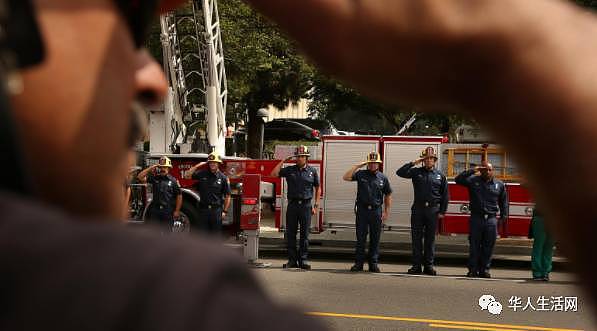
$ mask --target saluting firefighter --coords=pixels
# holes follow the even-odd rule
[[[228,213],[231,200],[231,191],[229,181],[226,175],[220,171],[220,166],[223,162],[217,153],[213,152],[209,154],[206,162],[201,162],[190,168],[185,174],[185,179],[192,179],[196,180],[195,187],[199,194],[200,200],[198,205],[199,209],[199,218],[201,222],[201,227],[208,232],[218,234],[222,232],[222,220]],[[209,169],[201,170],[197,170],[207,164]]]
[[[291,156],[280,162],[272,171],[271,176],[276,177],[278,176],[286,179],[288,190],[287,194],[288,204],[286,215],[286,229],[285,234],[287,242],[288,254],[288,262],[282,266],[285,268],[299,268],[307,270],[312,269],[308,262],[308,238],[311,221],[311,216],[316,214],[319,206],[320,192],[320,185],[319,176],[315,168],[308,165],[308,159],[310,154],[307,146],[298,146],[294,156]],[[281,168],[284,162],[288,161],[294,157],[296,158],[296,165]],[[299,250],[297,255],[296,239],[297,228],[300,228],[300,233]]]
[[[347,171],[343,177],[344,181],[357,181],[356,214],[356,235],[357,239],[355,264],[351,267],[350,271],[362,271],[365,260],[365,244],[369,232],[369,247],[368,266],[370,272],[381,272],[378,265],[379,253],[379,246],[382,227],[382,223],[387,219],[391,204],[391,196],[392,190],[387,178],[379,169],[382,162],[380,156],[377,152],[372,152],[367,155],[366,161],[353,166]],[[365,165],[367,165],[367,170],[357,170]]]
[[[150,222],[156,222],[160,225],[168,228],[168,232],[170,232],[175,218],[180,217],[180,212],[182,205],[182,194],[179,183],[176,178],[169,174],[172,167],[172,162],[167,156],[162,156],[157,164],[153,165],[141,171],[137,177],[141,183],[148,183],[152,185],[152,193],[153,197],[149,207],[147,217]],[[155,173],[156,168],[160,170]]]
[[[492,255],[497,236],[498,223],[497,216],[499,212],[500,216],[500,222],[503,223],[508,219],[509,209],[508,197],[505,185],[502,181],[494,178],[492,164],[484,162],[482,166],[479,166],[461,173],[455,178],[456,183],[467,187],[469,192],[471,216],[469,222],[469,236],[470,248],[469,261],[467,277],[471,277],[492,278],[489,272],[490,268]]]
[[[408,271],[409,274],[419,274],[424,273],[428,275],[437,275],[434,266],[435,241],[438,219],[442,219],[446,212],[449,200],[448,195],[448,184],[445,175],[435,168],[437,157],[433,147],[427,147],[422,153],[419,159],[406,164],[396,171],[397,176],[404,178],[412,179],[414,194],[414,200],[411,210],[411,237],[412,243],[413,265]],[[414,167],[419,164],[423,165],[420,167]]]

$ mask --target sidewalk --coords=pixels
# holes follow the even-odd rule
[[[320,258],[349,259],[354,258],[355,230],[350,228],[327,230],[320,234],[310,234],[309,241],[309,249],[311,257]],[[524,238],[499,238],[494,249],[493,262],[495,266],[507,265],[530,269],[532,240]],[[468,258],[469,247],[467,235],[459,235],[445,236],[441,235],[436,237],[436,259],[438,263],[465,265]],[[410,232],[386,231],[381,234],[380,253],[382,261],[409,261],[412,254]],[[284,233],[277,230],[271,221],[266,219],[262,224],[260,235],[260,255],[269,256],[284,256],[286,251]],[[566,257],[558,256],[557,249],[553,259],[554,269],[566,269],[567,263]]]

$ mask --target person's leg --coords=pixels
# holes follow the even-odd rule
[[[173,218],[173,212],[169,210],[165,209],[157,209],[152,212],[152,218],[159,227],[162,234],[168,234],[172,232]]]
[[[491,262],[493,251],[497,237],[497,220],[494,216],[485,220],[483,228],[483,237],[481,245],[481,257],[480,272],[489,272],[491,266]]]
[[[300,216],[299,220],[300,228],[299,254],[299,261],[298,261],[300,265],[308,265],[308,250],[309,244],[308,239],[310,230],[311,220],[311,205],[302,205],[300,211]]]
[[[412,253],[412,264],[414,269],[420,269],[423,263],[423,242],[424,220],[423,222],[424,215],[423,211],[417,208],[413,208],[411,216],[411,231]]]
[[[482,227],[481,227],[483,219],[477,216],[471,215],[469,222],[469,261],[468,266],[469,272],[473,275],[477,275],[481,266],[479,266],[480,254],[482,235]]]
[[[364,263],[365,257],[365,244],[368,233],[368,229],[367,216],[365,211],[357,209],[356,226],[356,240],[357,238],[355,253],[355,265],[358,267],[362,267]]]
[[[377,210],[373,210],[368,213],[369,215],[368,223],[369,227],[369,267],[370,271],[379,272],[379,268],[377,266],[379,258],[379,249],[382,224],[381,218],[382,214],[382,209],[378,208]]]
[[[541,256],[537,257],[541,259],[542,275],[547,280],[552,270],[552,264],[553,254],[555,242],[548,232],[545,226],[545,222],[543,217],[537,217],[536,219],[538,227],[538,233],[540,230],[543,240]]]
[[[533,278],[541,278],[545,276],[544,255],[544,247],[546,239],[545,233],[542,225],[537,216],[532,218],[532,232],[534,240],[532,249],[531,264]]]
[[[285,235],[287,243],[288,257],[288,264],[293,267],[298,262],[296,242],[296,237],[298,225],[298,221],[297,208],[295,204],[289,204],[286,214],[286,228]]]
[[[209,210],[206,208],[199,208],[199,221],[198,219],[199,224],[197,224],[197,229],[203,232],[209,232],[210,228],[209,223]]]
[[[552,263],[555,243],[555,241],[547,234],[543,249],[543,259],[544,257],[543,263],[545,275],[544,277],[549,278],[549,274],[551,273],[553,265]]]
[[[437,227],[437,210],[434,208],[428,210],[425,214],[424,225],[424,267],[433,269],[434,264],[435,246],[435,242]]]
[[[215,224],[213,216],[213,212],[212,209],[208,209],[210,208],[206,209],[205,208],[206,226],[206,231],[211,234],[215,231]]]
[[[211,210],[212,228],[212,232],[218,236],[222,235],[222,208],[215,208]]]

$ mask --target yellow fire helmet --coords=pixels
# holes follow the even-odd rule
[[[305,156],[309,157],[310,155],[310,153],[308,147],[304,145],[302,145],[297,147],[295,152],[295,156]]]
[[[216,152],[213,152],[208,155],[207,162],[212,162],[223,163],[223,162],[220,157]]]
[[[379,153],[373,151],[367,155],[367,159],[366,162],[369,163],[382,163],[381,157],[380,157]]]
[[[424,150],[423,150],[421,154],[421,158],[435,158],[437,161],[437,156],[435,152],[433,147],[429,146],[431,147],[428,147]]]
[[[172,168],[172,164],[171,159],[165,156],[162,156],[159,161],[158,164],[160,167],[165,167]]]

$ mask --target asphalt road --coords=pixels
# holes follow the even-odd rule
[[[571,273],[552,273],[551,282],[536,282],[528,280],[530,274],[528,270],[505,269],[493,269],[491,280],[464,278],[465,268],[445,267],[437,268],[441,276],[409,276],[405,272],[409,265],[399,264],[381,264],[382,274],[364,273],[349,273],[350,261],[312,261],[313,271],[285,270],[281,268],[284,259],[263,260],[273,264],[270,268],[253,270],[271,296],[277,301],[286,304],[296,305],[334,330],[560,330],[564,329],[585,330],[597,330],[597,323],[593,317],[594,310]],[[485,311],[478,305],[481,295],[492,295],[503,307],[498,315],[499,305],[494,303]],[[520,306],[515,311],[511,306],[518,305],[515,299],[509,302],[512,297],[520,297]],[[573,311],[575,299],[577,311]],[[530,300],[531,305],[523,309]],[[487,303],[494,301],[487,297]]]

